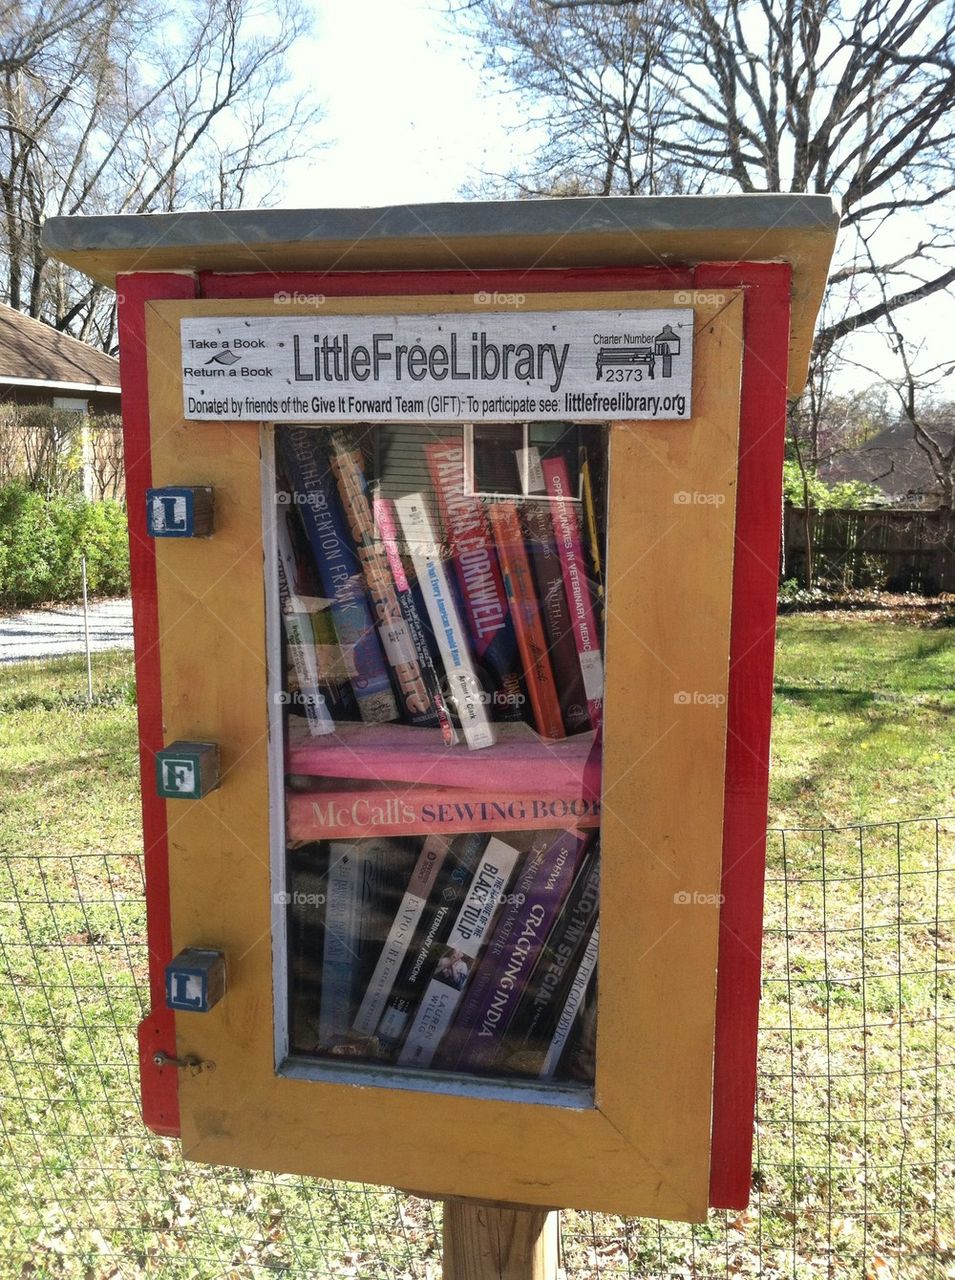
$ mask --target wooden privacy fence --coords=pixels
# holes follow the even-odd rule
[[[873,588],[930,595],[955,591],[955,518],[951,512],[935,509],[891,509],[841,510],[809,511],[814,583],[823,583],[844,589]],[[807,512],[802,508],[787,506],[785,512],[784,551],[781,578],[806,582],[807,544]]]

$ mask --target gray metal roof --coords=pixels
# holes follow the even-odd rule
[[[794,266],[792,374],[804,376],[813,324],[822,296],[839,221],[838,204],[829,196],[770,193],[724,196],[599,197],[461,202],[357,208],[186,211],[168,214],[51,218],[43,228],[43,244],[52,255],[112,286],[118,274],[149,271],[203,271],[235,272],[501,269],[689,264],[705,261],[788,261]]]

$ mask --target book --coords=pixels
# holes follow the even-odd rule
[[[309,790],[289,789],[286,798],[286,836],[294,844],[325,838],[361,837],[371,829],[381,836],[532,830],[548,827],[593,828],[599,825],[601,804],[598,792],[582,794],[570,787],[562,794],[537,793],[530,779],[527,792],[502,796],[482,790],[409,785],[366,784],[359,788],[330,789],[321,785]],[[295,774],[296,788],[313,784],[313,780]],[[480,787],[480,773],[473,781]]]
[[[433,442],[425,446],[425,454],[435,491],[442,524],[462,602],[472,649],[476,660],[487,673],[496,719],[521,719],[523,702],[517,643],[502,577],[483,502],[478,496],[464,493],[464,442],[459,438]]]
[[[482,796],[528,794],[528,779],[532,779],[534,795],[571,795],[583,792],[584,774],[596,738],[592,731],[546,743],[525,721],[495,725],[495,751],[481,756],[481,770],[476,774],[471,754],[450,749],[437,729],[417,729],[402,724],[340,724],[334,737],[313,738],[299,725],[289,726],[287,764],[289,772],[331,779],[367,780],[371,782],[403,782],[478,791]]]
[[[355,673],[352,684],[362,719],[372,723],[398,719],[398,710],[386,668],[384,654],[364,590],[360,564],[339,499],[328,461],[313,431],[305,428],[282,428],[277,434],[279,453],[310,548],[321,588],[331,603],[331,610],[338,640]]]
[[[369,1036],[374,1033],[391,992],[406,952],[414,938],[423,912],[450,848],[448,841],[439,837],[428,837],[423,843],[400,904],[365,991],[353,1025],[356,1033]]]
[[[601,625],[606,623],[606,603],[600,540],[598,529],[590,458],[584,448],[581,469],[582,498],[584,521],[588,549],[595,582],[595,594]]]
[[[297,676],[297,690],[306,715],[309,732],[316,737],[334,732],[335,725],[320,686],[318,666],[310,616],[302,607],[295,594],[296,578],[296,566],[286,520],[280,511],[276,521],[279,599],[288,656]]]
[[[536,726],[543,737],[550,739],[563,738],[565,734],[557,692],[540,615],[540,607],[525,548],[516,503],[502,501],[491,506],[488,515],[503,572],[504,584],[523,666],[524,682],[528,692]]]
[[[289,1037],[291,1052],[312,1053],[318,1043],[322,978],[328,843],[314,843],[295,850],[288,860],[287,920],[288,962]]]
[[[399,1045],[406,1031],[409,1021],[431,976],[438,957],[454,924],[458,910],[468,891],[479,860],[487,842],[483,836],[472,834],[454,840],[419,921],[415,937],[405,956],[377,1029],[380,1040],[386,1044]]]
[[[398,1065],[428,1067],[450,1025],[459,1001],[500,906],[519,855],[518,850],[493,836],[480,858],[472,882],[416,1011],[398,1057]]]
[[[567,1048],[596,970],[599,940],[599,918],[594,925],[556,1024],[555,1031],[538,1073],[541,1079],[552,1079]]]
[[[590,718],[563,579],[563,573],[548,505],[543,502],[529,500],[524,504],[523,513],[528,557],[536,584],[541,616],[554,675],[565,729],[570,736],[590,729]]]
[[[493,745],[495,737],[484,703],[484,693],[468,651],[466,635],[440,554],[430,516],[420,493],[395,499],[395,507],[414,568],[422,588],[429,617],[449,683],[449,702],[457,713],[467,745],[474,750]]]
[[[543,832],[524,859],[513,892],[501,912],[480,963],[441,1051],[441,1064],[462,1071],[486,1071],[492,1067],[501,1048],[508,1024],[579,868],[587,840],[576,832]]]
[[[540,954],[537,965],[515,1011],[498,1059],[498,1066],[517,1074],[537,1076],[547,1055],[560,1015],[598,915],[599,907],[599,846],[595,843],[588,851],[574,884]]]
[[[562,569],[574,636],[587,702],[591,726],[599,730],[602,720],[604,676],[599,633],[594,612],[580,537],[577,515],[569,496],[570,488],[566,464],[562,457],[544,458],[542,464],[548,495],[551,500],[551,512]]]
[[[399,551],[397,524],[393,503],[389,500],[375,496],[372,503],[373,517],[392,575],[402,615],[410,633],[423,675],[435,708],[443,739],[447,745],[453,745],[459,740],[447,708],[430,642],[430,634],[422,618],[422,611],[425,607],[423,598],[419,607],[418,595],[409,583]]]
[[[443,705],[437,676],[426,645],[410,592],[398,594],[389,557],[378,533],[365,477],[363,456],[357,436],[347,428],[331,428],[327,433],[329,461],[364,578],[369,601],[404,719],[415,725],[438,725]]]

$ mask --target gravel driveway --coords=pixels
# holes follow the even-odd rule
[[[82,605],[63,605],[0,616],[0,663],[9,663],[85,652]],[[89,607],[90,644],[93,651],[132,647],[132,612],[130,599],[92,602]]]

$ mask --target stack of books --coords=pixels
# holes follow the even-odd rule
[[[448,430],[420,445],[421,490],[385,496],[360,428],[281,427],[276,430],[278,587],[284,631],[291,1039],[294,1053],[357,1057],[405,1068],[555,1079],[591,1079],[598,922],[600,732],[603,706],[601,509],[592,476],[603,460],[582,455],[572,469],[558,449],[533,458],[534,493],[491,498],[466,490],[464,439]]]

